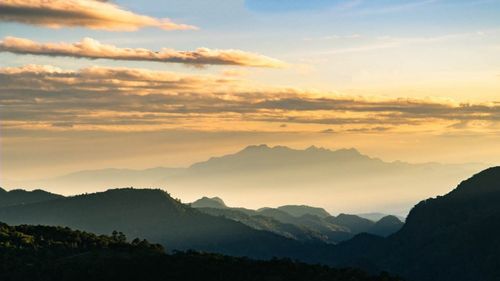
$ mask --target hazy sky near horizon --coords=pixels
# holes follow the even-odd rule
[[[477,162],[499,164],[500,150],[500,0],[404,0],[400,1],[378,0],[303,0],[194,0],[144,1],[118,0],[109,2],[89,0],[1,0],[0,5],[0,132],[1,178],[16,179],[49,177],[77,170],[113,167],[122,168],[145,168],[159,166],[185,166],[212,156],[235,152],[250,144],[288,145],[299,149],[313,145],[331,148],[355,147],[366,154],[384,159],[417,162],[435,161],[452,163]]]

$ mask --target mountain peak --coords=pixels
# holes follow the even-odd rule
[[[344,148],[342,149],[338,149],[333,152],[340,153],[348,155],[361,156],[363,155],[355,148]]]
[[[257,151],[268,150],[272,148],[266,144],[261,144],[259,145],[250,145],[243,149],[243,151]]]
[[[436,230],[441,228],[443,223],[446,223],[449,227],[476,221],[485,217],[494,215],[500,199],[500,167],[494,167],[485,170],[460,183],[457,188],[445,195],[423,200],[412,209],[409,214],[403,229],[403,234],[410,233],[417,234],[421,236],[428,235],[432,235]]]
[[[326,151],[329,150],[322,147],[318,147],[314,145],[312,145],[305,150],[307,151]]]
[[[378,224],[383,224],[387,225],[394,224],[403,224],[403,222],[397,217],[393,215],[387,215],[375,223]]]
[[[500,166],[492,167],[488,169],[482,171],[476,174],[470,178],[460,183],[456,189],[449,193],[450,196],[467,196],[484,195],[485,193],[496,192],[500,192]]]
[[[223,209],[227,208],[227,206],[223,200],[221,198],[217,197],[210,198],[208,197],[202,197],[202,198],[195,201],[196,202],[191,203],[191,207],[198,208],[210,208]]]
[[[241,152],[249,152],[272,151],[280,151],[303,152],[311,152],[328,153],[332,153],[346,155],[359,156],[363,156],[357,149],[353,148],[344,148],[336,150],[332,150],[327,148],[321,147],[315,146],[317,145],[312,145],[307,148],[302,150],[298,149],[293,149],[289,147],[285,146],[270,146],[266,144],[262,144],[258,145],[250,145],[244,148]]]

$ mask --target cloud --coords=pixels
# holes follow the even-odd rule
[[[178,51],[165,48],[158,52],[145,49],[135,48],[120,48],[113,45],[102,44],[98,41],[90,38],[85,38],[76,43],[40,43],[28,39],[12,37],[7,37],[0,41],[0,52],[9,52],[19,54],[27,54],[53,56],[61,56],[79,58],[142,61],[147,61],[171,63],[180,63],[192,65],[231,65],[261,67],[283,67],[285,64],[281,61],[258,54],[246,52],[238,50],[213,50],[205,48],[199,48],[194,51]]]
[[[111,31],[133,31],[143,27],[155,27],[167,30],[192,30],[197,28],[193,26],[173,22],[169,19],[158,19],[143,15],[136,14],[106,1],[82,0],[2,0],[0,3],[0,21],[9,22],[18,22],[26,24],[37,25],[53,28],[70,27],[84,27],[92,29],[101,29]]]
[[[10,90],[23,89],[39,89],[43,91],[75,90],[91,92],[122,92],[127,93],[132,90],[135,95],[145,95],[168,91],[187,91],[202,92],[206,89],[217,86],[220,89],[224,84],[229,84],[231,80],[218,77],[195,75],[185,75],[164,71],[153,71],[142,69],[95,67],[90,67],[81,69],[77,71],[60,69],[60,68],[48,65],[27,65],[22,67],[10,67],[0,68],[0,89]]]
[[[65,70],[50,66],[29,65],[22,67],[0,67],[0,119],[5,128],[41,128],[65,130],[93,129],[106,130],[158,130],[168,128],[194,128],[202,130],[223,130],[247,128],[251,130],[275,130],[283,124],[294,124],[294,130],[322,131],[327,124],[330,131],[323,132],[381,133],[398,130],[434,130],[438,132],[445,130],[485,130],[498,127],[491,124],[500,124],[500,103],[459,103],[447,100],[398,98],[367,98],[335,95],[331,93],[318,94],[302,90],[254,86],[244,81],[224,78],[220,76],[179,74],[171,72],[124,68],[93,67],[76,70]],[[468,123],[468,127],[452,126],[458,122]]]

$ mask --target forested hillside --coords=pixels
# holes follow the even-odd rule
[[[372,276],[360,270],[352,269],[335,269],[318,265],[309,265],[288,260],[255,261],[244,258],[235,258],[226,256],[193,252],[177,253],[170,255],[165,254],[161,246],[138,239],[128,242],[123,234],[115,232],[112,236],[96,235],[85,232],[73,231],[67,228],[23,225],[15,227],[0,223],[0,281],[62,281],[66,280],[77,281],[111,281],[116,280],[125,281],[129,280],[158,281],[163,280],[206,281],[324,281],[393,281],[400,280],[386,275]]]

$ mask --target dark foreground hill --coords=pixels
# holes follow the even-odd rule
[[[79,281],[114,281],[141,280],[146,281],[173,280],[196,281],[227,281],[231,280],[246,281],[335,281],[393,281],[400,280],[384,274],[377,276],[371,276],[361,270],[351,269],[335,269],[324,266],[306,264],[285,260],[255,261],[243,258],[236,258],[219,255],[191,252],[166,255],[161,246],[149,243],[145,240],[136,239],[130,243],[126,242],[125,237],[120,233],[115,233],[111,236],[98,235],[57,227],[31,226],[24,225],[13,227],[0,223],[0,281],[62,281],[66,280]]]
[[[368,269],[383,270],[399,274],[409,280],[422,281],[473,281],[477,280],[486,281],[495,281],[500,279],[500,167],[495,167],[484,171],[463,182],[454,190],[446,195],[420,202],[410,213],[404,226],[400,231],[386,239],[367,235],[361,235],[336,247],[335,252],[336,256],[332,260],[338,265],[359,265]]]
[[[257,230],[241,223],[222,217],[217,217],[202,213],[173,199],[168,193],[158,190],[116,189],[105,192],[64,198],[31,204],[0,208],[0,220],[13,225],[26,224],[38,224],[58,226],[64,226],[100,234],[110,233],[114,230],[120,231],[131,237],[142,237],[150,241],[167,246],[169,250],[185,250],[192,249],[238,256],[246,256],[256,258],[287,257],[296,258],[308,261],[318,261],[318,257],[310,254],[317,250],[326,251],[325,247],[316,243],[306,244],[270,232]]]

